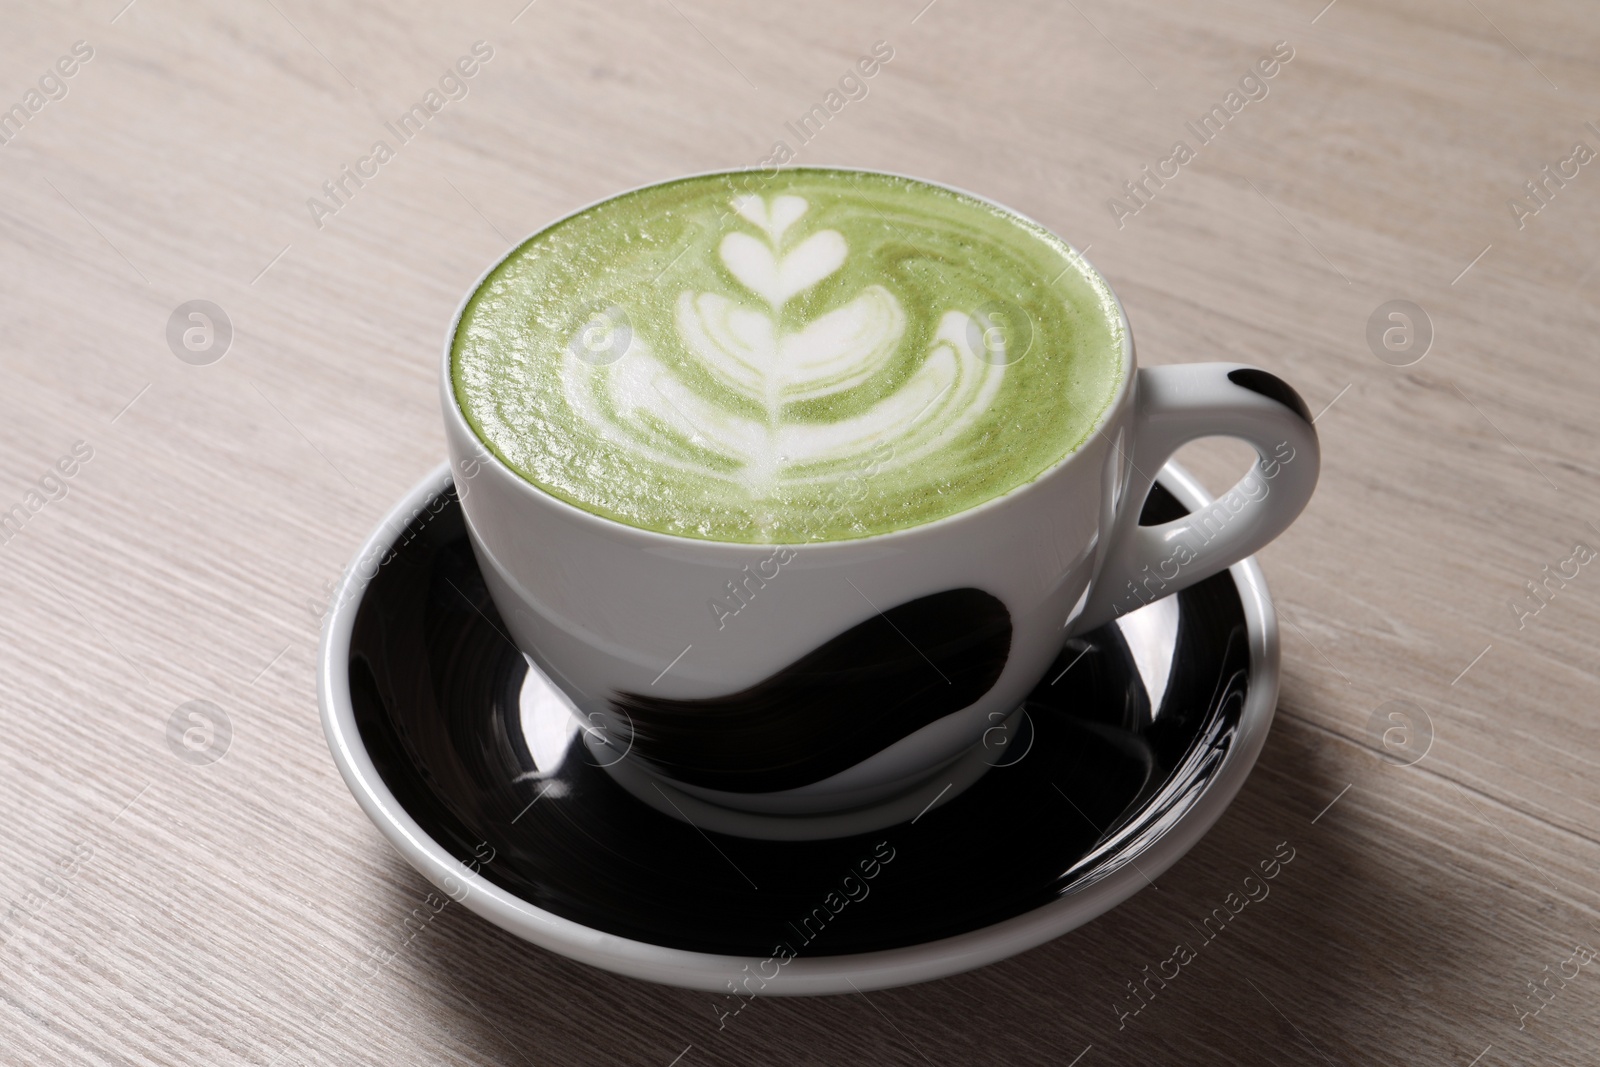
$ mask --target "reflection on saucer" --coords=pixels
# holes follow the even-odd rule
[[[1178,598],[1169,596],[1120,617],[1115,624],[1121,631],[1145,687],[1152,716],[1159,714],[1171,676],[1173,659],[1177,646],[1177,633],[1180,613]]]

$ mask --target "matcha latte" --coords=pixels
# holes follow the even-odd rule
[[[451,374],[456,398],[479,439],[533,485],[586,511],[647,530],[717,541],[778,544],[852,539],[911,527],[955,514],[1028,483],[1080,445],[1112,401],[1123,376],[1122,319],[1108,287],[1062,240],[1010,212],[939,186],[868,172],[794,168],[769,177],[745,172],[682,179],[605,200],[534,235],[487,276],[462,313],[453,342]]]

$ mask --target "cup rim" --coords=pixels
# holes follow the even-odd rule
[[[600,197],[545,223],[511,245],[480,273],[458,304],[445,335],[440,378],[443,414],[480,447],[479,462],[489,463],[540,503],[579,523],[616,534],[636,536],[649,544],[676,547],[700,544],[724,550],[755,550],[762,553],[785,547],[814,551],[865,545],[875,546],[917,535],[924,535],[1000,506],[1042,486],[1082,456],[1090,437],[1102,434],[1107,423],[1129,400],[1137,370],[1136,349],[1126,311],[1113,286],[1083,253],[1053,229],[999,201],[951,184],[878,168],[810,164],[778,168],[782,171],[823,171],[870,174],[919,183],[970,198],[1038,228],[1060,241],[1109,294],[1121,328],[1122,379],[1081,443],[1027,481],[965,509],[914,525],[864,536],[830,540],[751,542],[695,537],[652,530],[592,512],[543,489],[506,463],[473,427],[463,411],[453,385],[453,348],[462,315],[489,277],[524,245],[552,228],[615,199],[662,186],[703,178],[761,173],[765,167],[718,168],[647,182]]]

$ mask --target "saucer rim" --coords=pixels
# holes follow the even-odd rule
[[[349,656],[355,618],[377,568],[366,574],[361,562],[384,557],[417,513],[454,482],[448,460],[417,483],[376,525],[337,584],[323,628],[318,653],[318,700],[324,733],[338,771],[365,813],[400,854],[429,881],[481,917],[537,946],[614,973],[673,986],[722,993],[730,980],[758,970],[763,958],[676,949],[610,934],[541,909],[476,874],[431,837],[389,791],[363,745],[350,695]],[[1241,599],[1250,653],[1249,677],[1235,741],[1191,808],[1140,854],[1138,865],[1127,864],[1085,887],[1025,913],[961,934],[914,945],[855,954],[790,958],[761,995],[826,995],[884,989],[946,977],[993,963],[1053,940],[1110,910],[1177,863],[1221,817],[1254,767],[1275,714],[1280,679],[1277,617],[1260,567],[1253,555],[1228,568]],[[1192,512],[1212,501],[1205,489],[1181,466],[1168,462],[1156,479]]]

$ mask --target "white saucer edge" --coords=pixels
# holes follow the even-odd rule
[[[349,692],[349,646],[359,603],[380,559],[417,512],[452,482],[449,464],[444,462],[408,492],[367,539],[339,582],[323,627],[318,656],[318,698],[325,735],[338,770],[361,807],[390,843],[430,882],[490,922],[545,949],[618,974],[669,985],[721,993],[760,968],[767,958],[723,955],[668,948],[601,932],[535,907],[474,873],[425,833],[387,789],[361,743]],[[1251,556],[1229,568],[1241,595],[1250,651],[1250,677],[1237,735],[1216,777],[1186,815],[1141,853],[1139,865],[1128,864],[1087,887],[1022,915],[961,935],[907,947],[851,955],[790,958],[764,986],[759,995],[831,995],[890,988],[954,975],[1013,956],[1061,936],[1116,906],[1176,863],[1220,818],[1254,767],[1274,716],[1280,679],[1277,619],[1260,567]],[[1179,466],[1169,462],[1158,480],[1193,511],[1212,500],[1202,485]],[[362,576],[370,560],[375,569]]]

